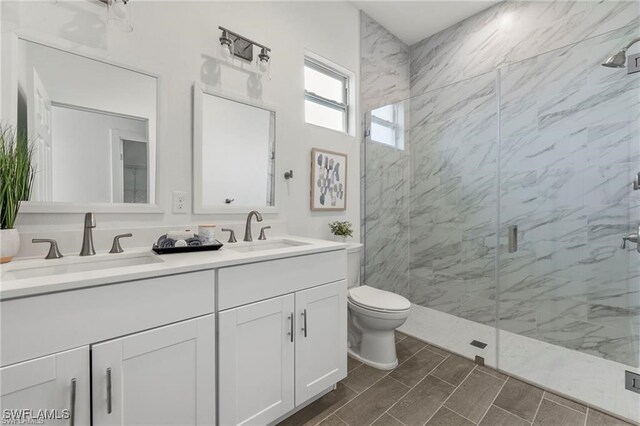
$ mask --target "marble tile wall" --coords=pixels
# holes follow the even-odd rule
[[[360,17],[361,39],[361,68],[360,72],[361,94],[361,111],[369,111],[379,107],[408,99],[410,94],[409,46],[403,42],[366,14],[361,12]]]
[[[600,67],[601,60],[640,32],[640,4],[632,1],[566,1],[546,2],[506,1],[408,48],[369,17],[362,15],[362,104],[365,111],[402,100],[408,116],[408,137],[403,151],[372,142],[363,144],[364,165],[362,177],[365,247],[364,282],[405,295],[418,304],[608,359],[638,367],[640,347],[640,263],[636,251],[620,249],[621,238],[640,222],[640,198],[629,187],[640,161],[639,76]],[[504,232],[500,232],[500,289],[496,288],[497,214],[502,231],[510,224],[519,225],[519,252],[506,254]],[[496,319],[495,300],[500,299],[500,315]]]
[[[363,283],[407,295],[409,275],[409,224],[409,170],[408,163],[409,142],[405,141],[405,150],[400,150],[372,141],[366,138],[362,144],[361,181],[361,191],[366,196],[361,197],[362,227],[361,233],[364,237],[365,248],[361,275]],[[409,47],[366,14],[361,13],[361,110],[366,112],[385,105],[400,102],[409,98],[410,90],[409,65]]]
[[[497,5],[411,47],[409,218],[409,298],[415,303],[503,329],[634,366],[639,366],[640,336],[640,258],[635,251],[620,249],[621,238],[640,222],[640,196],[629,187],[640,161],[640,75],[600,67],[602,59],[640,33],[640,3],[629,1],[595,1],[519,2],[508,1]],[[519,225],[519,252],[506,254],[504,232],[500,234],[500,289],[496,289],[496,234],[498,213],[501,231],[511,224]],[[380,256],[375,262],[398,262]],[[496,297],[500,300],[499,319],[495,309]],[[377,168],[385,170],[385,156]]]
[[[411,46],[411,96],[471,77],[495,70],[502,66],[533,57],[617,29],[640,22],[638,1],[597,0],[593,1],[508,1],[500,3],[428,38]]]

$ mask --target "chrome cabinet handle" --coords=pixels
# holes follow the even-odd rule
[[[112,379],[111,368],[107,368],[106,371],[106,375],[107,397],[107,414],[111,414],[112,412]]]
[[[70,399],[70,403],[69,424],[70,426],[74,426],[75,424],[75,418],[76,396],[76,380],[74,377],[72,380],[71,378]]]
[[[290,321],[290,330],[288,333],[290,336],[290,342],[293,342],[294,340],[294,318],[293,311],[288,317],[288,318]]]
[[[304,337],[306,338],[307,336],[307,311],[305,308],[301,314],[302,315],[304,319],[303,324]]]
[[[57,242],[53,239],[40,239],[34,238],[33,240],[32,238],[32,243],[49,243],[50,245],[48,253],[45,258],[46,259],[58,259],[63,257],[58,248]]]

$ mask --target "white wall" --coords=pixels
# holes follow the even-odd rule
[[[163,215],[141,214],[99,214],[98,226],[133,226],[152,223],[178,224],[232,221],[242,219],[243,215],[213,216],[171,214],[171,199],[173,190],[192,191],[191,163],[192,83],[197,82],[211,85],[239,96],[247,96],[278,107],[277,139],[276,190],[280,212],[269,219],[287,220],[289,233],[323,238],[329,236],[327,223],[335,219],[350,220],[359,229],[359,196],[358,185],[360,128],[354,137],[304,124],[303,103],[303,57],[305,48],[355,72],[356,80],[354,90],[358,93],[359,51],[359,12],[347,2],[231,2],[139,1],[131,2],[134,32],[120,33],[105,27],[106,8],[95,0],[82,1],[2,2],[2,42],[6,45],[7,31],[28,31],[76,44],[79,52],[87,52],[157,74],[161,80],[158,144],[158,203],[165,211]],[[349,154],[348,200],[346,213],[311,212],[309,208],[310,149],[316,146]],[[257,75],[255,65],[243,65],[232,68],[219,62],[218,24],[272,47],[272,80]],[[80,229],[82,222],[81,215],[49,215],[29,214],[19,216],[18,227],[27,231],[67,228]],[[285,182],[283,173],[293,168],[295,178]],[[5,91],[9,84],[3,80],[1,89]]]

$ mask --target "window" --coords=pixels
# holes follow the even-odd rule
[[[312,59],[305,58],[305,119],[307,123],[316,125],[343,132],[348,132],[348,77],[337,71]]]
[[[372,141],[382,143],[400,149],[404,148],[403,108],[402,104],[390,104],[374,110],[371,113],[371,132],[370,136]]]

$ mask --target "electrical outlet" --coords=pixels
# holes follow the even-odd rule
[[[188,193],[180,191],[173,191],[173,213],[179,214],[183,213],[187,213],[187,203]]]

